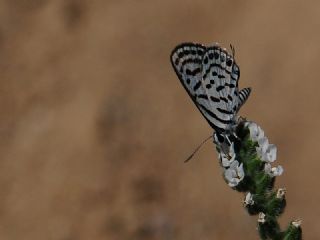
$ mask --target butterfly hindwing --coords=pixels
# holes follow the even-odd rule
[[[235,113],[237,108],[238,98],[236,97],[237,91],[237,84],[238,78],[236,74],[232,75],[234,69],[238,67],[235,62],[233,56],[229,54],[226,50],[217,45],[208,48],[203,58],[203,69],[202,74],[205,88],[211,102],[211,109],[210,107],[211,114],[209,114],[209,120],[213,123],[215,130],[220,132],[224,131],[230,127],[234,121]],[[207,109],[202,108],[203,111],[210,113]]]

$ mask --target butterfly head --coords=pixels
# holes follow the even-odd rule
[[[214,142],[221,151],[226,154],[229,152],[229,149],[232,143],[230,139],[231,135],[225,132],[219,133],[221,132],[215,132],[214,135]]]

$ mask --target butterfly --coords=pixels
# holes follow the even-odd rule
[[[229,54],[226,49],[222,48],[217,43],[210,46],[206,46],[196,43],[182,43],[175,47],[170,56],[172,65],[179,79],[196,106],[200,111],[209,124],[215,131],[215,136],[220,143],[228,142],[228,135],[233,134],[237,121],[237,114],[241,107],[247,100],[251,92],[251,88],[245,88],[239,91],[238,87],[238,83],[240,76],[240,70],[235,60],[235,50],[231,45],[232,54]]]

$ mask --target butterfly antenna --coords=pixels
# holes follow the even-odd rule
[[[195,154],[202,146],[204,144],[210,139],[213,138],[213,135],[211,135],[203,141],[193,152],[184,162],[185,163],[192,159],[192,158]]]
[[[235,49],[233,45],[231,43],[230,46],[232,53],[233,58],[235,58]]]

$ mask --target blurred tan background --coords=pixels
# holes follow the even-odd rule
[[[219,42],[227,48],[231,42],[236,48],[236,57],[241,69],[240,87],[252,86],[253,92],[240,113],[261,125],[272,143],[278,146],[278,163],[284,166],[286,172],[277,181],[277,186],[287,187],[288,208],[281,220],[283,227],[292,219],[302,217],[305,239],[319,239],[320,196],[319,187],[320,150],[319,145],[320,87],[320,1],[215,1],[190,1],[40,0],[0,0],[0,154],[0,240],[103,240],[131,240],[258,239],[256,228],[256,217],[250,217],[242,207],[243,195],[230,189],[224,181],[213,143],[207,143],[190,163],[183,165],[183,161],[212,130],[194,106],[175,75],[169,61],[170,52],[178,43],[189,41],[204,43]]]

